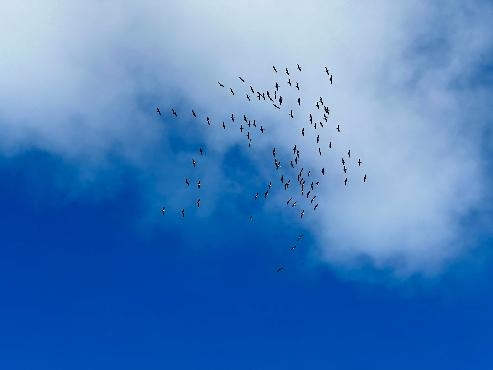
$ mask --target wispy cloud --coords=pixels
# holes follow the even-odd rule
[[[265,150],[275,144],[284,149],[297,142],[303,149],[303,160],[311,169],[330,168],[320,198],[324,200],[317,217],[307,216],[319,246],[320,256],[330,262],[351,265],[361,257],[369,258],[377,267],[390,267],[402,274],[417,272],[434,273],[469,247],[470,237],[463,225],[470,215],[484,210],[485,201],[491,200],[488,188],[492,178],[486,171],[487,140],[489,120],[486,103],[492,92],[479,78],[492,51],[493,30],[489,24],[493,8],[484,2],[446,2],[437,6],[424,2],[404,4],[388,1],[355,4],[346,2],[277,2],[215,1],[206,5],[198,0],[170,4],[144,3],[64,5],[53,2],[0,5],[5,30],[0,36],[0,79],[3,86],[0,90],[0,147],[5,154],[37,147],[77,163],[100,165],[117,153],[120,159],[145,171],[153,161],[156,148],[173,154],[170,130],[152,121],[156,104],[166,110],[172,105],[188,110],[193,106],[220,121],[231,113],[246,111],[270,123],[270,136],[255,144]],[[322,95],[331,107],[331,120],[344,126],[341,135],[325,129],[321,141],[335,140],[334,156],[321,159],[308,140],[299,139],[300,120],[287,128],[287,115],[225,95],[217,86],[217,79],[240,89],[239,74],[260,88],[272,88],[272,65],[295,68],[297,62],[302,65],[303,99],[310,103]],[[215,161],[220,162],[222,153],[240,140],[239,136],[219,135],[215,132],[202,134],[209,147],[216,147]],[[348,148],[365,162],[361,169],[354,165],[349,169],[350,187],[344,187],[337,163]],[[257,157],[260,173],[267,173],[272,163]],[[334,86],[323,79],[326,64],[334,74]],[[314,107],[305,105],[296,113],[306,118]],[[368,183],[362,184],[362,174],[368,174]],[[219,170],[214,176],[228,176]],[[165,164],[171,167],[180,161]]]

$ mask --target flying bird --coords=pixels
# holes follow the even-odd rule
[[[331,85],[333,81],[332,78],[332,73],[330,76],[329,82],[330,80]]]
[[[274,73],[275,71],[277,74],[277,70],[275,66],[273,66]]]
[[[246,95],[248,101],[251,101],[250,97],[247,93]]]
[[[344,158],[341,158],[342,165],[346,165],[345,164]]]
[[[286,203],[288,206],[290,202],[291,202],[292,198],[293,197],[289,198],[289,199]]]
[[[234,94],[234,90],[233,92],[232,88],[230,88],[230,92],[231,92],[233,96]]]
[[[203,149],[201,148],[199,148],[199,151],[200,155],[203,155]]]
[[[200,198],[199,198],[196,203],[197,203],[197,207],[200,207]]]
[[[358,161],[358,166],[360,166],[362,162],[360,158]]]
[[[363,180],[365,183],[366,181],[366,179],[367,177],[365,173]]]
[[[250,89],[253,95],[255,92],[252,86],[250,84]]]
[[[300,103],[300,98],[298,97],[297,101],[299,106],[300,106],[301,102]]]
[[[264,133],[264,129],[262,125],[260,128],[261,133]]]
[[[302,219],[305,211],[303,209],[300,215],[301,220]]]
[[[310,202],[310,203],[314,203],[313,202],[316,198],[316,196],[313,196]]]
[[[234,114],[231,114],[231,117],[233,123],[234,121]]]
[[[196,116],[196,112],[195,114],[194,110],[192,110],[192,114],[195,118]]]
[[[293,113],[291,108],[290,113],[290,117],[293,118],[294,118]]]
[[[162,116],[161,112],[158,106],[156,109],[156,110],[159,115]]]
[[[294,245],[289,249],[292,251],[295,249],[296,249],[296,245]]]
[[[348,150],[348,156],[350,159],[350,150]]]
[[[297,242],[298,241],[303,238],[304,234],[300,234],[297,238]]]
[[[297,67],[300,72],[301,70],[301,68],[299,64],[297,64]]]
[[[193,167],[196,167],[196,162],[193,158],[192,161]]]
[[[298,82],[296,82],[296,86],[295,86],[299,92],[299,90],[300,90]]]
[[[318,205],[317,203],[314,207],[314,211],[317,209]]]
[[[329,143],[329,148],[333,147],[331,145],[331,140]]]
[[[164,215],[166,210],[165,207],[162,207],[161,210],[162,215]]]
[[[303,127],[301,132],[303,137],[304,135],[304,128]]]
[[[254,199],[257,200],[259,195],[258,191],[255,195]]]
[[[325,170],[323,167],[321,171],[322,175],[325,175]]]
[[[182,217],[185,217],[185,210],[184,207],[181,211]]]
[[[325,67],[325,71],[327,74],[328,75],[329,75],[329,71],[327,67]]]
[[[201,187],[201,182],[199,179],[197,185],[198,189],[202,188]]]
[[[222,83],[218,82],[218,83],[220,87],[224,87],[224,85]]]
[[[190,184],[188,178],[186,178],[185,181],[186,185],[189,186]]]
[[[278,267],[276,271],[277,273],[282,271],[283,269],[284,271],[284,267],[283,266],[279,266],[281,267]]]
[[[242,132],[244,128],[242,127],[244,126],[240,125],[240,132]]]
[[[292,86],[291,80],[289,78],[288,80],[288,85],[291,86]]]
[[[223,120],[222,125],[223,129],[226,129],[225,123]]]
[[[244,83],[246,81],[241,77],[238,78]]]
[[[286,74],[289,75],[289,72],[287,67],[286,70]]]
[[[347,180],[348,182],[347,176],[344,181],[344,185],[346,186],[347,184]]]
[[[177,115],[176,111],[172,108],[172,116],[173,114],[176,118],[177,116]]]

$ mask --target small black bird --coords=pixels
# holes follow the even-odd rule
[[[197,203],[197,207],[200,207],[200,198],[199,198],[196,203]]]
[[[244,83],[246,81],[241,77],[238,78]]]
[[[303,209],[300,215],[301,220],[302,219],[305,211]]]
[[[363,180],[365,183],[366,181],[366,179],[367,177],[365,173]]]
[[[234,94],[234,90],[233,92],[232,88],[230,88],[230,92],[231,92],[233,96]]]
[[[251,101],[250,97],[247,93],[246,95],[248,101]]]
[[[259,195],[258,191],[255,195],[254,199],[257,200]]]
[[[292,199],[292,197],[290,198],[289,199],[286,203],[288,206],[289,204]]]
[[[291,86],[292,86],[291,80],[289,78],[288,80],[288,85]]]
[[[240,125],[240,132],[242,132],[244,128],[242,127],[244,126]]]
[[[296,87],[298,91],[300,90],[298,82],[296,82]]]
[[[301,70],[301,68],[299,64],[297,64],[297,67],[300,72]]]
[[[320,146],[318,149],[320,157],[322,155]]]
[[[279,84],[276,82],[275,86],[276,90],[277,92],[279,88]]]
[[[201,148],[199,148],[199,151],[200,155],[203,155],[203,149]]]
[[[279,105],[282,105],[282,102],[283,100],[281,95],[279,98]]]
[[[289,72],[287,67],[286,70],[287,75],[289,75]]]
[[[210,120],[208,116],[207,115],[206,120],[208,124],[209,126],[210,124]]]
[[[297,242],[298,241],[303,238],[304,234],[300,234],[297,238]]]
[[[189,186],[190,184],[188,178],[186,178],[185,181],[186,185]]]
[[[264,198],[266,199],[268,195],[269,191],[268,189],[264,194]]]
[[[162,215],[164,215],[166,210],[165,207],[162,207],[161,210]]]
[[[279,109],[281,108],[275,104],[272,105],[276,108]]]
[[[294,145],[293,150],[293,154],[295,154],[297,149],[297,145]]]
[[[181,211],[182,217],[185,217],[185,210],[184,207]]]
[[[156,109],[156,110],[159,115],[162,116],[161,112],[158,106]]]
[[[317,109],[320,109],[320,106],[318,102],[316,104]]]
[[[309,115],[310,121],[311,125],[313,123],[313,119],[312,114]]]
[[[252,86],[250,86],[250,89],[253,94],[255,93],[255,92]]]
[[[348,182],[347,176],[344,181],[344,185],[346,186],[347,184],[347,180]]]
[[[348,150],[348,156],[350,159],[350,150]]]
[[[197,185],[198,189],[202,188],[201,187],[201,182],[199,179]]]
[[[224,121],[223,120],[222,125],[223,129],[227,129],[226,128]]]
[[[316,142],[319,143],[320,135],[317,135]]]
[[[303,127],[301,132],[303,137],[304,135],[304,128]]]
[[[314,211],[317,209],[318,205],[317,203],[314,207]]]
[[[329,75],[329,71],[327,67],[325,67],[325,71],[327,74],[328,75]]]
[[[300,106],[300,98],[298,97],[297,101],[299,106]]]
[[[277,70],[275,66],[273,66],[274,73],[275,71],[277,74]]]
[[[344,173],[347,173],[347,170],[345,166],[343,166],[343,169]]]
[[[277,268],[276,272],[281,272],[281,271],[285,269],[283,268],[285,267],[281,266]]]
[[[331,140],[329,143],[329,148],[333,147],[331,145]]]
[[[219,82],[217,83],[221,86],[219,87],[223,87],[225,86],[221,83]]]
[[[196,116],[196,112],[195,114],[194,110],[192,110],[192,114],[195,118]]]
[[[293,118],[294,118],[293,113],[291,108],[290,113],[290,117]]]
[[[362,162],[360,158],[358,161],[358,166],[360,166]]]
[[[231,114],[231,117],[233,123],[234,121],[234,114]]]
[[[264,133],[264,129],[262,125],[260,128],[261,133]]]
[[[196,166],[196,162],[193,158],[192,160],[192,163],[195,168]]]
[[[341,161],[344,166],[345,164],[344,158],[341,158]]]
[[[313,196],[310,202],[310,203],[314,203],[313,202],[316,198],[316,196]]]
[[[296,245],[294,245],[289,249],[292,251],[295,249],[296,249]]]
[[[321,171],[322,175],[325,175],[325,170],[323,167]]]
[[[333,81],[332,80],[332,73],[330,76],[330,80],[329,78],[331,85]]]
[[[176,118],[177,116],[177,115],[176,111],[172,108],[172,116],[173,114]]]
[[[337,129],[338,132],[340,132],[340,126],[338,125],[336,129]]]

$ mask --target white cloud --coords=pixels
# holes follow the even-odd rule
[[[478,145],[485,130],[487,116],[483,104],[489,92],[467,84],[479,70],[492,47],[491,6],[478,2],[447,2],[434,7],[427,2],[401,3],[387,1],[352,3],[341,1],[300,2],[229,1],[189,1],[170,4],[97,2],[70,6],[54,2],[0,5],[5,31],[0,39],[0,80],[3,86],[0,90],[0,147],[4,153],[16,153],[35,146],[78,162],[104,163],[115,152],[134,165],[147,168],[158,145],[165,129],[149,120],[157,101],[164,107],[186,100],[184,104],[206,109],[214,118],[250,107],[256,116],[276,123],[268,127],[287,149],[297,142],[303,147],[303,160],[313,168],[330,167],[326,181],[331,184],[320,195],[326,204],[320,206],[319,219],[312,219],[322,258],[332,262],[350,265],[361,256],[369,257],[378,267],[390,267],[403,274],[415,272],[434,273],[465,249],[468,239],[461,221],[485,202],[489,178],[484,171],[485,148]],[[344,131],[337,137],[333,128],[322,131],[322,142],[335,141],[334,156],[322,163],[316,151],[310,154],[311,142],[299,138],[300,121],[288,131],[288,117],[267,107],[252,103],[249,107],[217,88],[217,79],[239,88],[238,74],[254,81],[255,87],[270,88],[273,78],[272,65],[295,67],[298,62],[304,67],[301,75],[304,102],[315,101],[321,94],[330,103],[332,122],[340,122]],[[365,162],[362,168],[349,167],[350,186],[344,189],[338,163],[348,148]],[[225,149],[238,139],[208,133],[207,141]],[[334,85],[328,86],[322,68],[327,64],[334,74]],[[306,117],[313,109],[306,104],[297,114]],[[277,141],[265,139],[259,145],[268,147]],[[368,173],[368,184],[361,183],[362,174]],[[264,172],[271,163],[258,162]]]

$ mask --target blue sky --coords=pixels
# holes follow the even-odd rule
[[[493,8],[484,2],[406,5],[383,1],[355,8],[342,2],[297,4],[288,1],[282,11],[273,4],[217,1],[209,6],[191,0],[178,4],[166,3],[68,5],[2,4],[0,10],[9,31],[0,36],[0,79],[6,88],[0,92],[0,199],[3,210],[0,251],[0,367],[7,369],[232,369],[491,368],[493,331],[491,186],[492,120],[488,110],[492,95],[492,30],[489,21]],[[299,210],[285,205],[287,193],[280,187],[271,152],[274,145],[283,164],[281,172],[297,180],[288,165],[293,143],[301,147],[303,166],[318,174],[323,166],[328,172],[316,195],[321,208],[299,219]],[[285,106],[297,96],[270,66],[289,67],[293,77],[301,82],[303,103],[291,121],[286,111],[244,100],[239,74],[258,89],[270,89],[277,78],[284,83]],[[322,142],[333,141],[335,155],[313,151],[313,132],[300,139],[299,132],[319,95],[331,106],[331,119],[322,132]],[[266,127],[266,135],[256,134],[251,149],[229,116],[233,112],[240,122],[244,113]],[[337,165],[348,148],[364,161],[361,169],[347,158],[350,182],[345,189]],[[325,64],[333,71],[335,83],[331,86],[323,78]],[[234,97],[217,85],[218,80],[237,91]],[[262,196],[270,180],[274,185],[266,201]],[[341,136],[333,132],[336,122],[343,127]],[[355,181],[368,172],[369,182]],[[190,109],[196,109],[199,119],[193,120]],[[184,178],[192,180],[192,188],[186,188]],[[295,75],[296,62],[304,69]],[[180,117],[169,115],[173,106]],[[154,113],[158,105],[164,116]]]

